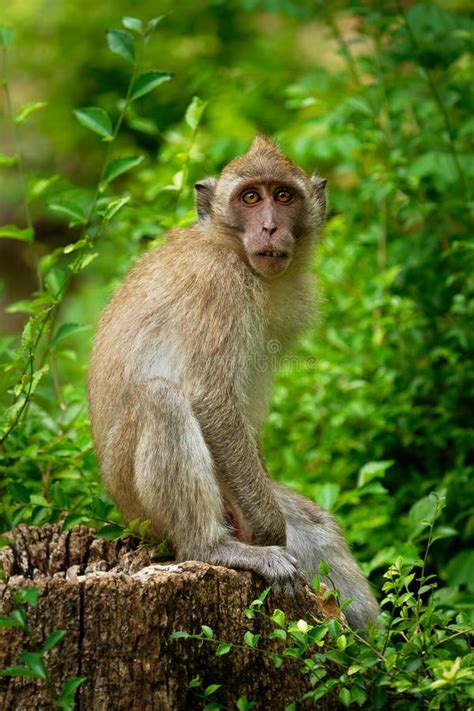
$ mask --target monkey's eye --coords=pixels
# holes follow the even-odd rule
[[[241,195],[241,199],[245,204],[249,205],[253,205],[261,201],[261,197],[260,197],[259,193],[254,190],[247,190]]]
[[[288,204],[292,202],[294,197],[293,193],[290,189],[285,187],[281,187],[275,191],[273,196],[276,201],[284,204]]]

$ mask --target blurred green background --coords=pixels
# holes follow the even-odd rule
[[[445,605],[471,607],[474,589],[473,375],[473,253],[471,191],[473,172],[472,22],[468,2],[411,3],[226,0],[166,3],[147,0],[83,3],[39,0],[11,0],[1,13],[0,23],[15,30],[4,69],[15,113],[27,102],[47,102],[16,127],[26,180],[9,160],[17,151],[4,91],[0,129],[0,223],[27,227],[23,183],[36,236],[33,245],[22,239],[0,239],[3,314],[1,320],[3,430],[1,527],[6,530],[22,521],[38,524],[68,512],[68,523],[121,521],[102,490],[88,430],[85,387],[88,355],[95,325],[106,300],[138,254],[159,241],[166,228],[193,222],[192,181],[217,173],[228,160],[246,149],[257,131],[274,136],[297,163],[328,178],[330,201],[328,221],[314,267],[320,282],[320,320],[302,341],[299,363],[280,371],[262,444],[271,474],[314,499],[338,515],[359,558],[377,587],[384,569],[400,554],[411,560],[421,554],[436,491],[445,503],[430,556],[429,569],[440,576],[439,600]],[[144,155],[142,163],[103,188],[100,200],[129,199],[122,209],[103,225],[97,211],[88,225],[72,216],[71,205],[88,215],[109,145],[78,122],[72,110],[97,105],[116,122],[130,78],[131,64],[109,50],[105,33],[127,15],[146,19],[165,13],[139,60],[140,72],[155,70],[173,73],[172,78],[126,108],[121,129],[108,157]],[[196,133],[194,127],[204,106],[197,101],[184,117],[194,96],[207,103]],[[87,234],[91,243],[65,250]]]

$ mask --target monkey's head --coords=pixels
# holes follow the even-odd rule
[[[209,178],[196,183],[196,205],[200,222],[209,222],[217,227],[231,232],[240,242],[249,265],[259,276],[272,277],[284,273],[301,244],[311,237],[324,220],[326,204],[325,190],[326,180],[315,175],[309,176],[280,152],[276,145],[266,137],[256,136],[248,153],[235,159],[225,167],[218,179]]]

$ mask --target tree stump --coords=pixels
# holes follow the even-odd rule
[[[110,542],[94,538],[94,532],[82,526],[63,533],[60,524],[48,524],[40,528],[21,525],[7,535],[11,544],[0,550],[0,563],[9,579],[8,585],[0,585],[1,615],[8,615],[12,608],[11,591],[33,586],[39,589],[38,606],[28,609],[28,624],[37,643],[42,643],[51,632],[65,629],[66,635],[46,656],[51,686],[58,692],[71,677],[88,677],[76,692],[75,708],[90,711],[158,711],[199,709],[206,705],[188,685],[199,674],[204,685],[222,684],[215,698],[232,709],[240,695],[257,702],[256,708],[278,710],[299,699],[308,688],[308,678],[299,672],[301,661],[288,659],[277,671],[269,655],[245,648],[235,649],[223,656],[215,656],[216,644],[186,639],[170,640],[171,633],[179,629],[198,634],[203,624],[210,626],[219,640],[241,644],[246,630],[262,634],[262,646],[277,652],[282,642],[268,640],[268,633],[274,626],[260,616],[248,621],[243,611],[265,588],[264,580],[251,573],[195,562],[176,564],[155,564],[151,557],[152,550],[131,539]],[[0,707],[6,711],[27,711],[52,709],[51,696],[42,680],[19,677],[0,678]],[[334,603],[309,593],[305,603],[289,605],[269,594],[264,607],[268,613],[277,607],[284,608],[289,619],[299,619],[310,611],[320,619],[337,615]],[[19,654],[26,647],[24,631],[15,627],[1,627],[0,632],[0,668],[19,663]],[[320,709],[339,708],[335,698],[326,697],[317,703]]]

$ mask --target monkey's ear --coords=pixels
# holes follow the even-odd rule
[[[196,207],[199,221],[205,221],[210,219],[215,190],[217,183],[217,179],[210,177],[197,182],[194,186],[196,193],[195,197],[196,203]]]
[[[311,183],[312,185],[315,190],[316,193],[325,193],[327,183],[327,179],[322,178],[315,173],[310,177]]]

